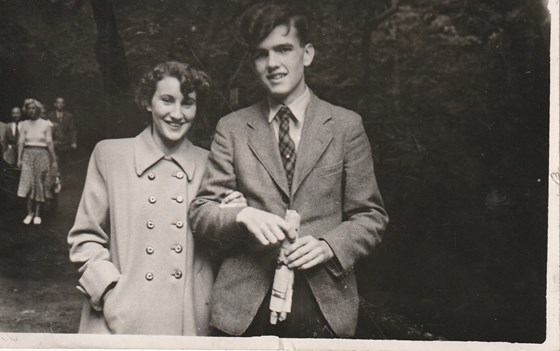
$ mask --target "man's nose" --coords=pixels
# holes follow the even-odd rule
[[[280,63],[279,62],[279,58],[277,54],[273,52],[270,52],[268,58],[267,63],[267,67],[269,70],[274,69],[278,67]]]

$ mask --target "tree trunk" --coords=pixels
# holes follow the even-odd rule
[[[128,70],[128,64],[126,58],[123,41],[119,34],[116,21],[112,0],[91,0],[91,4],[95,21],[97,28],[97,38],[94,49],[104,85],[106,110],[105,131],[106,137],[127,136],[132,132],[129,128],[132,122],[125,119],[128,114],[127,109],[130,105],[132,100],[130,96],[130,82]]]

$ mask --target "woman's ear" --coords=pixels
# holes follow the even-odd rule
[[[147,101],[143,101],[143,103],[142,103],[146,109],[147,111],[152,112],[152,110],[151,106]]]

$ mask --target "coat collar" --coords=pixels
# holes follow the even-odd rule
[[[178,149],[172,155],[166,155],[158,148],[153,139],[150,126],[147,126],[140,134],[134,138],[134,147],[135,167],[137,175],[140,176],[148,169],[163,158],[169,158],[179,165],[186,174],[189,181],[193,180],[196,165],[192,157],[193,145],[186,137]]]
[[[297,189],[315,165],[319,158],[333,138],[333,133],[331,127],[327,122],[332,119],[332,113],[327,104],[310,91],[311,95],[307,110],[300,143],[298,149],[291,194],[294,194]],[[247,125],[252,131],[249,137],[249,146],[278,186],[287,196],[291,196],[273,128],[268,122],[268,105],[265,99],[257,104],[248,117]]]

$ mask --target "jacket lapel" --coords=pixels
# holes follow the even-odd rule
[[[259,103],[253,114],[249,116],[247,124],[249,129],[249,134],[248,143],[250,148],[277,185],[286,196],[290,196],[286,177],[275,136],[273,126],[267,121],[268,107],[265,101]]]
[[[330,125],[327,122],[332,118],[330,109],[328,109],[327,105],[318,98],[312,93],[310,101],[307,110],[301,138],[298,147],[294,176],[292,187],[292,195],[296,192],[303,181],[311,171],[333,138],[333,132]]]

